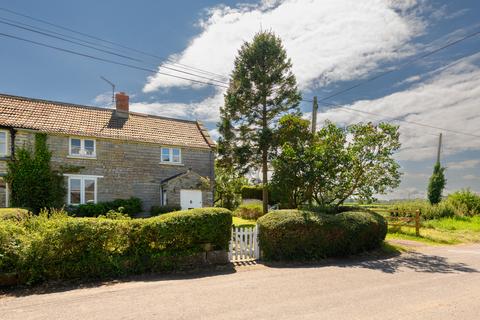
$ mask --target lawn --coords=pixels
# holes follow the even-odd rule
[[[454,244],[465,243],[480,242],[480,216],[474,217],[460,217],[446,218],[424,221],[420,230],[420,236],[415,236],[415,231],[413,227],[391,227],[387,236],[387,239],[398,239],[419,241],[430,244]]]
[[[254,220],[249,220],[234,216],[233,219],[233,225],[237,227],[250,226],[254,226],[256,225],[256,221]]]

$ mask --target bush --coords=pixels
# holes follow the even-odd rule
[[[466,216],[471,216],[480,214],[480,195],[477,194],[468,189],[457,191],[449,195],[446,201],[454,207],[457,215]]]
[[[410,201],[402,202],[392,205],[391,210],[392,208],[391,214],[395,216],[411,216],[413,211],[420,210],[422,219],[427,220],[443,218],[448,217],[452,217],[456,214],[455,209],[450,203],[443,201],[437,204],[431,205],[428,201],[420,200],[415,201]],[[402,213],[403,210],[406,213]]]
[[[257,185],[253,186],[249,185],[246,185],[242,186],[241,191],[242,199],[252,199],[263,200],[263,186],[261,185]]]
[[[15,272],[23,282],[32,283],[48,280],[57,280],[87,278],[101,278],[146,272],[155,272],[169,270],[192,263],[192,255],[204,251],[205,244],[209,243],[216,249],[227,249],[231,233],[232,218],[230,210],[218,208],[203,208],[186,211],[181,211],[147,219],[72,218],[62,214],[54,214],[51,218],[44,214],[29,219],[25,222],[6,221],[0,224],[0,272]]]
[[[268,260],[315,260],[329,257],[346,256],[379,247],[385,238],[387,231],[387,225],[382,216],[372,212],[344,212],[336,215],[316,214],[307,211],[291,210],[279,210],[270,213],[260,218],[258,222],[260,228],[259,239],[264,258]]]
[[[119,211],[130,216],[142,212],[142,201],[138,198],[132,197],[128,199],[117,199],[113,201],[108,202],[104,202],[84,204],[76,206],[72,206],[68,208],[69,213],[75,216],[80,217],[97,217],[105,214],[112,210],[115,211]]]
[[[263,216],[263,208],[262,203],[252,203],[248,204],[244,204],[240,205],[234,212],[234,215],[241,218],[246,219],[253,219],[255,220]]]
[[[152,206],[150,212],[152,217],[153,216],[157,216],[163,214],[173,212],[182,210],[180,206],[168,205],[164,205],[162,206]]]
[[[0,221],[5,220],[17,221],[18,222],[24,221],[31,217],[31,213],[28,210],[20,208],[1,208],[0,211]]]

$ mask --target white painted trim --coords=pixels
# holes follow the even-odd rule
[[[179,165],[183,165],[182,160],[182,149],[178,147],[170,147],[162,146],[160,149],[160,163],[163,164]],[[179,162],[173,162],[173,149],[178,149],[179,151]],[[169,151],[169,157],[170,161],[163,161],[163,151],[164,149],[168,149]]]
[[[94,178],[104,178],[104,176],[98,175],[93,175],[77,174],[63,174],[63,176],[70,177],[75,177],[79,178],[84,177],[93,179]]]
[[[9,131],[4,129],[0,129],[0,132],[4,132],[5,134],[5,152],[1,152],[1,149],[0,152],[0,157],[6,157],[10,155],[9,148],[10,147],[9,140]]]
[[[67,186],[68,191],[67,200],[67,204],[70,205],[80,205],[78,204],[72,204],[71,201],[71,180],[74,179],[80,180],[80,204],[84,204],[86,203],[85,198],[85,180],[93,180],[94,182],[94,203],[97,203],[98,183],[98,178],[103,178],[103,176],[86,175],[70,174],[63,175],[68,177]]]
[[[84,159],[91,160],[95,160],[97,159],[96,155],[95,157],[93,156],[89,156],[73,155],[67,155],[66,158],[73,159]]]
[[[96,159],[96,153],[97,149],[96,144],[96,140],[93,138],[74,137],[70,136],[69,139],[69,153],[68,157],[72,157],[86,159]],[[71,142],[73,138],[74,139],[80,140],[80,152],[85,152],[85,140],[88,140],[93,141],[94,150],[92,155],[72,154],[72,146]]]

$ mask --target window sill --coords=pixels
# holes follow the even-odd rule
[[[95,160],[98,158],[95,156],[90,156],[74,155],[67,155],[67,158],[76,159],[88,159]]]
[[[174,166],[186,166],[182,163],[178,163],[164,162],[160,162],[161,165]]]

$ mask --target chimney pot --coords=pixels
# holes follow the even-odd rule
[[[127,95],[123,92],[119,92],[118,94],[117,92],[115,96],[116,100],[116,111],[117,115],[125,117],[128,117],[129,109],[129,96]]]

